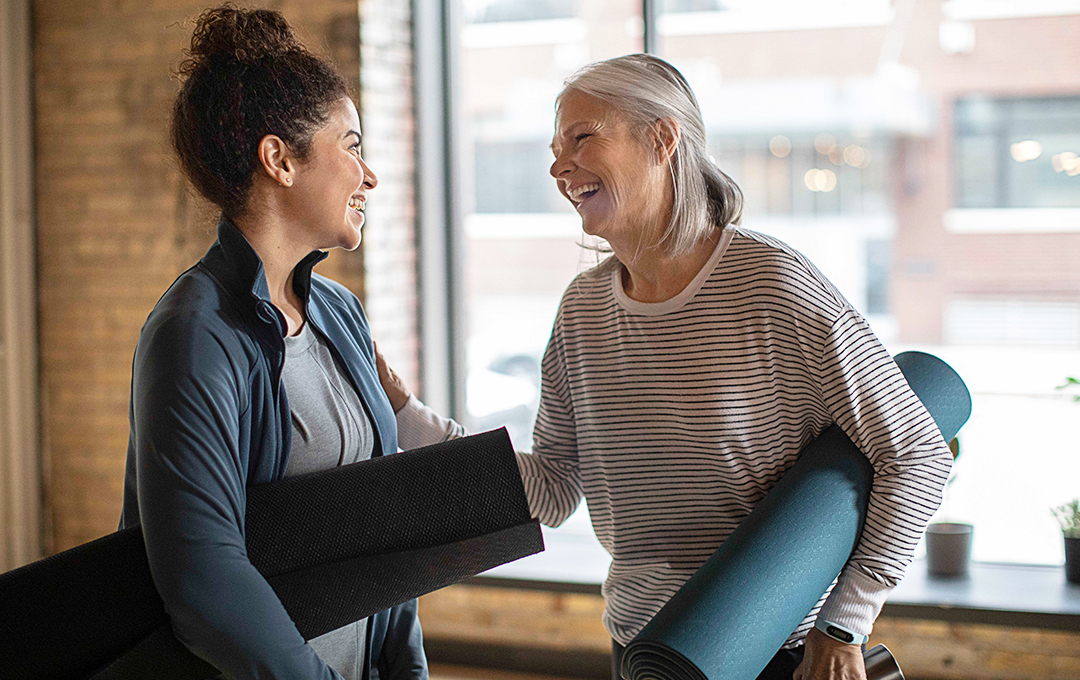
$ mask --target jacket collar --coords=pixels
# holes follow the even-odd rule
[[[262,262],[258,255],[239,229],[223,214],[218,223],[218,241],[203,260],[211,272],[226,289],[239,300],[251,299],[252,303],[271,302]],[[312,268],[328,256],[325,251],[315,250],[303,258],[294,270],[293,279],[294,290],[306,306],[310,295]]]

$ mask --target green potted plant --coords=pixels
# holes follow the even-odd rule
[[[931,575],[949,577],[958,577],[966,575],[969,567],[973,532],[973,524],[951,521],[932,522],[926,529],[927,570]],[[954,465],[960,454],[959,440],[954,438],[948,445],[953,455]],[[947,481],[945,490],[946,498],[948,490],[955,480],[956,476],[953,472]]]
[[[1067,581],[1080,584],[1080,499],[1075,499],[1070,502],[1060,506],[1052,510],[1063,530],[1065,549],[1065,565]]]
[[[1065,548],[1065,565],[1067,582],[1080,583],[1080,499],[1075,499],[1070,502],[1053,509],[1052,511],[1060,524],[1063,532]],[[1057,387],[1060,391],[1080,386],[1080,379],[1070,376],[1065,378],[1065,383]],[[1080,403],[1080,394],[1070,395],[1073,401]]]

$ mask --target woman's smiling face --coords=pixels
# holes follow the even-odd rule
[[[324,249],[336,247],[353,250],[361,243],[361,232],[365,219],[364,209],[368,191],[377,185],[378,179],[362,160],[360,150],[360,125],[356,108],[350,99],[343,99],[333,108],[327,124],[313,135],[310,155],[301,164],[296,183],[288,193],[299,212],[312,249]]]
[[[591,95],[575,90],[568,90],[560,98],[556,114],[555,131],[551,147],[556,158],[549,171],[557,181],[559,190],[575,207],[581,216],[585,233],[607,239],[618,253],[621,248],[634,248],[651,243],[664,228],[671,209],[671,179],[667,163],[660,163],[658,154],[644,147],[625,120],[605,102]]]

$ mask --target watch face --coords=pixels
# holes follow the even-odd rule
[[[825,632],[830,636],[841,641],[848,643],[852,643],[854,640],[854,636],[849,632],[838,628],[832,625],[827,625]]]

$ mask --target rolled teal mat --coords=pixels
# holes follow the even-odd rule
[[[867,459],[837,425],[831,426],[803,450],[795,463],[721,546],[625,648],[620,674],[631,680],[754,680],[838,575],[859,540],[874,473]],[[971,414],[971,396],[959,375],[939,358],[920,352],[904,352],[895,358],[908,383],[933,417],[947,442],[952,439]]]

